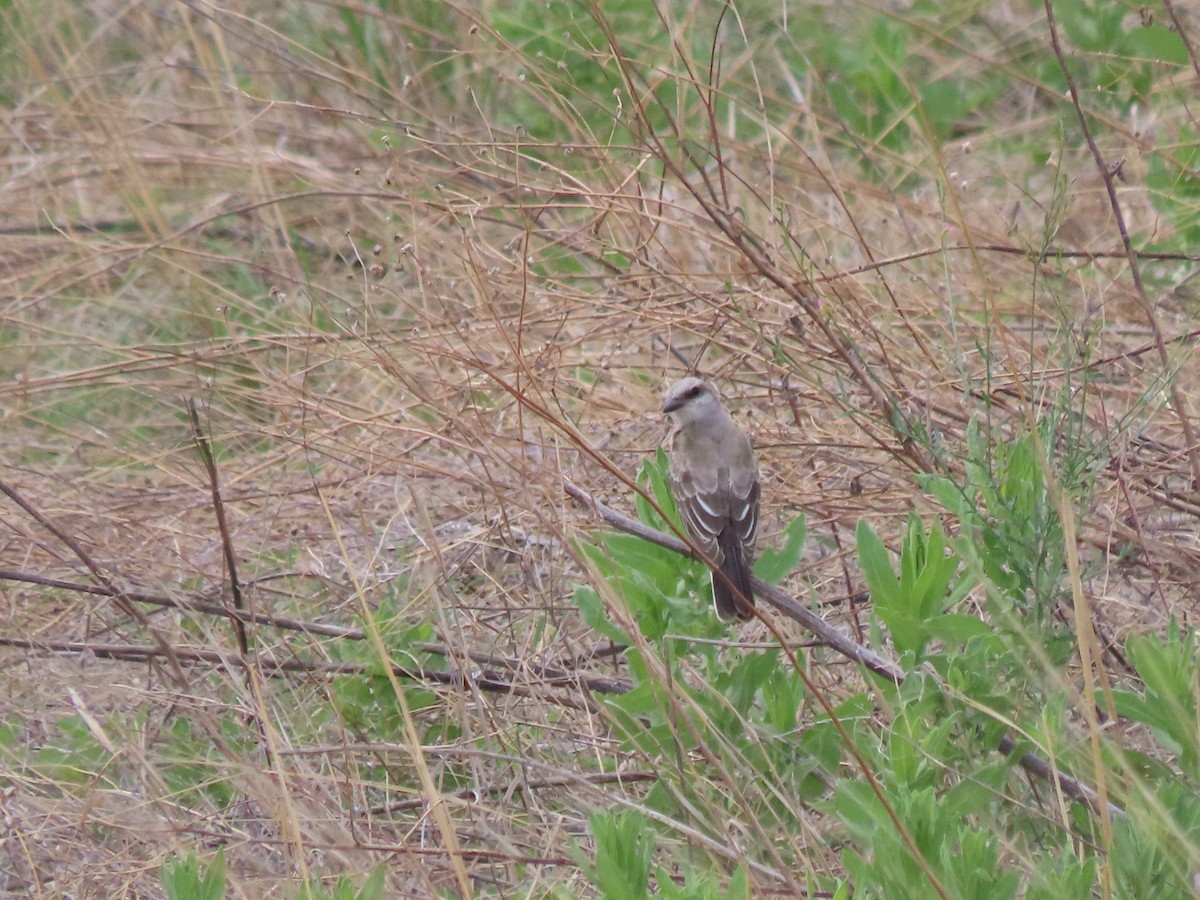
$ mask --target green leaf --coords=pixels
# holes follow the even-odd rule
[[[605,607],[598,593],[593,589],[584,585],[577,585],[573,595],[573,599],[587,625],[612,641],[621,644],[631,643],[631,637],[609,620]]]
[[[1123,43],[1125,51],[1131,55],[1150,61],[1167,63],[1178,66],[1188,65],[1189,60],[1187,47],[1178,33],[1159,24],[1154,24],[1149,26],[1134,29],[1127,34]]]
[[[806,541],[806,517],[801,513],[791,521],[783,532],[784,542],[780,549],[768,549],[763,551],[754,566],[754,573],[761,579],[769,584],[777,585],[797,566]]]
[[[961,614],[943,614],[928,621],[926,630],[930,638],[943,641],[946,645],[957,646],[965,645],[971,638],[993,635],[993,628],[987,623],[972,616]]]
[[[1170,717],[1169,713],[1157,704],[1149,701],[1141,695],[1126,691],[1112,691],[1114,703],[1118,715],[1137,721],[1154,728],[1162,728],[1166,726]]]
[[[1191,659],[1193,655],[1187,642],[1177,639],[1164,642],[1154,637],[1132,635],[1127,642],[1127,653],[1132,663],[1145,683],[1148,693],[1158,694],[1162,698],[1181,707],[1193,705],[1191,685]]]
[[[927,536],[924,531],[924,526],[914,512],[910,517],[909,532],[902,549],[901,566],[905,574],[902,583],[910,613],[923,620],[928,620],[941,612],[947,595],[949,584],[958,568],[958,559],[952,554],[946,555],[945,540],[939,523],[935,523]]]
[[[1178,626],[1172,623],[1165,638],[1150,636],[1130,636],[1125,648],[1131,662],[1145,683],[1145,701],[1140,704],[1127,697],[1123,702],[1126,708],[1140,713],[1139,719],[1154,728],[1159,738],[1179,756],[1179,765],[1190,776],[1195,776],[1200,768],[1200,737],[1196,730],[1197,704],[1192,685],[1196,666],[1196,646],[1193,634],[1181,635]]]
[[[839,785],[834,795],[834,806],[847,829],[868,848],[872,845],[872,837],[886,832],[894,827],[869,785],[859,781],[846,781]]]
[[[669,525],[654,509],[641,494],[635,495],[635,504],[639,521],[669,533],[682,527],[673,496],[670,491],[668,474],[669,462],[661,446],[653,459],[644,460],[638,474],[638,482],[666,514],[669,520]]]
[[[226,871],[223,849],[219,848],[212,860],[207,866],[203,866],[197,856],[193,853],[182,859],[176,857],[164,861],[160,870],[160,879],[169,900],[221,900],[224,894]]]
[[[975,504],[968,499],[960,486],[944,476],[918,476],[918,483],[926,492],[930,494],[949,512],[953,514],[963,522],[971,515],[975,508]]]
[[[714,686],[719,688],[723,696],[723,707],[726,703],[743,716],[747,714],[759,690],[779,670],[777,650],[763,653],[748,653],[727,673],[723,674],[714,682]]]
[[[679,573],[686,560],[678,554],[668,551],[637,536],[607,531],[603,536],[602,540],[611,560],[611,568],[615,574],[627,576],[633,573],[658,584],[673,583],[678,580]]]
[[[787,734],[797,727],[798,716],[804,689],[803,681],[787,667],[777,665],[771,675],[762,686],[762,701],[765,708],[767,721],[777,733]]]
[[[732,873],[725,896],[731,900],[750,900],[751,896],[750,883],[747,864],[742,862]]]
[[[893,570],[889,552],[879,537],[865,520],[860,519],[856,531],[856,536],[859,562],[872,597],[877,607],[883,606],[898,607],[904,603],[900,591],[900,583]]]
[[[1160,759],[1142,752],[1127,748],[1120,752],[1123,759],[1122,763],[1117,763],[1116,751],[1114,747],[1112,765],[1122,764],[1131,768],[1138,778],[1156,781],[1164,783],[1169,783],[1179,780],[1172,766]]]
[[[649,896],[648,891],[654,842],[644,815],[628,810],[620,810],[610,813],[595,813],[588,818],[595,845],[595,860],[591,868],[591,875],[602,896],[608,900],[640,900]]]
[[[876,613],[881,621],[886,625],[897,651],[902,655],[911,653],[919,656],[929,639],[925,621],[912,616],[901,609],[890,607],[876,607]]]

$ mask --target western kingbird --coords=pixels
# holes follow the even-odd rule
[[[757,535],[760,491],[759,474],[750,438],[729,415],[712,385],[698,377],[687,377],[673,384],[666,393],[662,409],[675,421],[669,470],[670,487],[682,519],[694,544],[715,568],[711,578],[716,612],[722,620],[752,618],[751,567]]]

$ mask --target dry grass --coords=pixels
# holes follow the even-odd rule
[[[914,472],[961,470],[965,425],[975,415],[1018,435],[1033,417],[1072,407],[1086,441],[1108,450],[1078,524],[1088,592],[1099,629],[1110,639],[1192,618],[1200,579],[1194,447],[1183,429],[1199,419],[1194,305],[1154,287],[1148,304],[1131,282],[1101,178],[1081,142],[1050,143],[1066,113],[1043,84],[1015,81],[997,118],[950,142],[915,139],[905,151],[855,143],[780,57],[784,38],[741,44],[753,16],[722,21],[721,117],[706,122],[708,59],[620,33],[621,61],[598,45],[599,69],[622,89],[599,91],[576,60],[558,70],[525,56],[482,11],[431,2],[263,11],[262,4],[14,4],[6,11],[3,305],[0,309],[0,478],[9,487],[0,530],[0,633],[34,642],[2,652],[3,890],[40,896],[154,895],[163,858],[225,847],[232,896],[292,896],[302,881],[388,865],[389,895],[592,891],[575,857],[592,811],[640,805],[665,762],[622,742],[586,678],[624,679],[625,666],[578,618],[572,590],[595,577],[572,545],[597,523],[562,492],[564,474],[616,508],[633,507],[626,480],[665,435],[657,397],[687,360],[721,383],[761,448],[768,545],[798,510],[809,515],[810,548],[789,587],[829,602],[827,620],[854,633],[866,613],[835,601],[862,589],[851,551],[859,517],[891,536],[919,501]],[[1181,70],[1142,121],[1096,106],[1097,142],[1107,158],[1127,160],[1117,190],[1131,235],[1165,233],[1144,183],[1144,160],[1182,121]],[[399,621],[424,656],[391,661],[455,677],[350,702],[334,673],[335,663],[377,664]],[[824,818],[810,811],[805,831],[760,857],[757,891],[799,890],[770,876],[795,855],[821,875],[840,871]],[[668,840],[725,864],[765,841],[751,822],[676,822]],[[323,633],[252,623],[249,674],[230,620],[191,607],[235,603],[228,549],[247,610],[352,631]],[[1033,6],[1021,23],[982,19],[968,65],[1002,64],[1003,38],[1042,39],[1046,26]],[[862,686],[848,666],[814,649],[812,674],[836,698]],[[225,530],[186,413],[193,397],[215,453]],[[739,782],[708,757],[674,761],[720,794]],[[677,28],[711,36],[716,16],[699,5],[678,10]],[[386,737],[347,719],[347,708],[390,719]],[[965,65],[931,38],[931,65]],[[1027,140],[1053,159],[1043,167],[1016,151]],[[1161,280],[1179,261],[1142,264]],[[116,598],[48,582],[111,588]],[[656,109],[646,84],[673,98]],[[343,13],[368,30],[356,42]],[[740,640],[768,639],[757,623]]]

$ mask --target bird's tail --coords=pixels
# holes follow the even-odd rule
[[[727,526],[717,538],[722,556],[721,574],[713,572],[712,579],[714,601],[718,617],[726,621],[736,619],[744,621],[753,618],[754,599],[751,586],[751,569],[742,544],[733,528]],[[738,598],[735,588],[742,596]]]

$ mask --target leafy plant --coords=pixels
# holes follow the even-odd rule
[[[1200,242],[1200,141],[1200,131],[1190,123],[1180,126],[1177,139],[1148,157],[1149,168],[1146,178],[1149,195],[1156,209],[1163,214],[1174,230],[1152,244],[1153,250],[1187,252]]]
[[[692,641],[726,634],[728,629],[711,611],[709,574],[705,566],[630,535],[605,533],[593,544],[581,544],[581,549],[612,591],[620,595],[637,622],[639,635],[628,635],[611,620],[599,593],[587,585],[576,588],[576,599],[587,621],[607,636],[631,645],[626,652],[633,689],[605,701],[616,731],[628,749],[650,758],[675,762],[661,769],[659,784],[646,797],[646,805],[668,817],[690,817],[695,807],[722,811],[707,827],[718,828],[720,816],[747,817],[745,809],[691,762],[679,763],[693,744],[702,744],[751,784],[771,787],[756,803],[753,819],[764,830],[796,823],[796,798],[820,796],[827,784],[818,763],[795,738],[805,698],[802,678],[776,649],[763,652],[724,651],[712,640]],[[646,880],[649,870],[639,854],[644,848],[634,842],[635,823],[624,819],[607,825],[603,838],[614,848],[609,868],[624,875],[605,889],[625,893]],[[661,452],[638,473],[647,495],[635,503],[641,521],[662,530],[679,523],[666,479],[667,461]],[[777,580],[793,569],[805,542],[803,517],[788,525],[780,550],[762,556],[758,573]],[[699,897],[739,887],[716,873],[697,866],[682,873]]]
[[[609,62],[610,54],[603,28],[586,7],[573,3],[524,1],[492,8],[492,25],[500,36],[521,49],[521,60],[530,68],[516,76],[534,89],[507,93],[502,115],[497,119],[503,127],[521,126],[536,142],[572,140],[586,134],[588,140],[623,145],[635,140],[616,113],[625,88],[617,70]],[[631,0],[621,0],[604,5],[603,17],[616,33],[639,36],[638,66],[649,66],[664,59],[670,43],[653,6]],[[668,78],[659,86],[667,103],[673,91],[673,81]],[[564,126],[564,120],[576,117],[577,132]],[[647,108],[658,118],[652,101]],[[570,109],[570,116],[560,114]]]
[[[901,154],[928,128],[928,138],[936,143],[946,140],[1006,90],[1006,81],[986,72],[957,73],[952,76],[933,71],[924,52],[919,52],[913,45],[925,43],[933,21],[939,34],[945,30],[944,10],[937,4],[917,3],[908,18],[884,14],[847,18],[844,10],[829,11],[824,17],[837,16],[840,21],[820,23],[821,40],[811,50],[812,65],[822,74],[826,93],[841,123],[856,136]],[[966,39],[951,32],[946,40]]]
[[[166,761],[162,768],[163,781],[172,792],[172,800],[190,807],[204,798],[218,808],[225,808],[236,796],[231,777],[222,765],[212,741],[186,717],[179,716],[167,723],[162,733],[162,742],[158,750],[158,755]],[[246,749],[250,741],[246,732],[244,720],[236,713],[230,712],[222,716],[223,737],[230,746]]]
[[[594,883],[603,897],[613,900],[638,900],[649,897],[649,879],[655,844],[652,832],[645,817],[633,810],[618,810],[610,813],[595,813],[589,817],[590,830],[595,844],[594,862],[588,867]]]
[[[990,441],[977,418],[967,426],[966,480],[961,486],[945,476],[924,476],[918,481],[959,520],[960,536],[952,545],[969,570],[984,582],[994,623],[1024,634],[1048,635],[1044,645],[1052,659],[1063,660],[1073,644],[1053,624],[1053,614],[1062,597],[1065,566],[1064,536],[1056,507],[1047,487],[1037,447],[1054,447],[1052,425],[1047,419],[1037,437],[1030,435],[1006,441]]]
[[[97,739],[82,716],[75,715],[62,718],[56,724],[58,735],[32,754],[31,767],[48,781],[61,785],[94,785],[109,788],[117,787],[113,766],[113,755]]]
[[[174,857],[164,861],[160,870],[160,878],[169,900],[220,900],[224,896],[226,871],[223,848],[219,848],[207,866],[202,864],[196,854],[192,853],[183,858]]]
[[[778,585],[796,568],[807,539],[806,517],[800,513],[787,525],[782,534],[783,544],[778,548],[767,548],[761,551],[754,564],[754,574],[768,584]]]
[[[962,641],[974,635],[986,633],[989,629],[975,617],[946,613],[945,608],[968,591],[973,584],[965,578],[956,588],[954,598],[946,595],[959,566],[958,558],[949,552],[940,525],[935,523],[927,535],[918,516],[913,512],[901,547],[899,576],[893,571],[885,546],[865,520],[860,520],[857,531],[857,544],[859,559],[877,614],[888,629],[894,644],[903,656],[919,660],[927,643],[934,638]]]
[[[356,643],[347,642],[337,646],[337,654],[345,661],[359,662],[367,665],[368,673],[335,677],[331,691],[334,705],[345,726],[366,740],[386,739],[400,732],[403,726],[403,711],[384,668],[385,662],[376,658],[368,642]],[[440,663],[431,655],[413,645],[433,639],[432,625],[427,621],[409,625],[382,612],[379,618],[392,664],[419,674],[426,667],[436,668]],[[414,713],[436,706],[438,694],[421,684],[402,679],[402,686],[409,709]],[[430,739],[447,739],[448,720],[440,719],[431,724]]]
[[[970,814],[986,811],[977,786],[964,782],[956,789],[940,792],[931,787],[894,786],[888,793],[889,802],[936,880],[950,896],[1004,900],[1017,896],[1020,876],[1015,872],[1000,869],[1000,846],[997,836],[968,823]],[[859,887],[856,896],[924,899],[934,894],[929,874],[918,864],[892,819],[863,781],[848,781],[839,786],[835,807],[863,850],[847,849],[842,856],[849,873]]]
[[[1200,657],[1195,633],[1190,630],[1183,632],[1176,622],[1172,622],[1165,637],[1131,635],[1126,641],[1126,654],[1144,683],[1144,692],[1114,691],[1114,698],[1119,713],[1150,727],[1160,742],[1174,755],[1187,778],[1194,784],[1200,784],[1200,718],[1198,714],[1196,673],[1200,666]]]
[[[387,869],[383,864],[374,868],[361,887],[356,888],[351,878],[345,875],[339,876],[333,888],[329,890],[314,882],[303,886],[298,895],[298,900],[381,900],[385,895]]]
[[[1135,815],[1123,817],[1114,823],[1114,839],[1110,857],[1116,896],[1130,899],[1146,897],[1196,897],[1195,871],[1200,859],[1200,799],[1194,779],[1185,784],[1162,784],[1152,795],[1137,803]]]
[[[1157,68],[1165,63],[1175,66],[1185,66],[1189,63],[1186,45],[1175,31],[1161,24],[1140,17],[1137,12],[1121,3],[1107,3],[1096,0],[1055,0],[1055,14],[1071,44],[1083,54],[1072,58],[1073,65],[1086,65],[1084,84],[1096,85],[1098,97],[1108,96],[1125,101],[1148,100]]]

